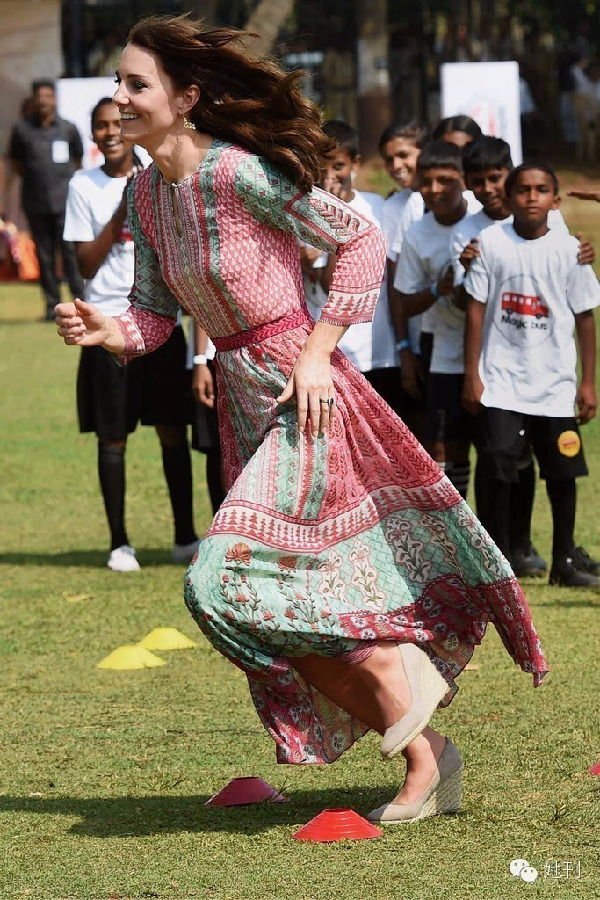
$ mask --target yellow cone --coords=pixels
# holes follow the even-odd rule
[[[171,627],[155,628],[139,642],[139,646],[151,650],[158,650],[162,651],[194,648],[198,645],[176,629]]]
[[[97,668],[117,670],[133,670],[166,665],[165,661],[155,655],[145,648],[138,645],[123,645],[115,650],[97,664]]]

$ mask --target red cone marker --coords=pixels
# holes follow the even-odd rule
[[[591,766],[588,770],[589,773],[593,775],[600,775],[600,761],[597,762],[597,763]]]
[[[205,803],[209,806],[233,806],[267,802],[287,802],[286,798],[261,778],[255,777],[240,777],[232,780],[223,788]]]
[[[347,840],[357,840],[381,837],[384,832],[350,809],[341,808],[339,809],[326,809],[310,821],[298,831],[293,834],[293,839],[316,842],[331,842]]]

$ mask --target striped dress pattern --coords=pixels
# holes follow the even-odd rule
[[[310,653],[355,660],[370,652],[377,641],[414,642],[425,650],[448,682],[447,706],[457,690],[456,680],[491,621],[513,660],[539,684],[548,668],[523,593],[509,565],[459,494],[401,421],[338,349],[331,356],[338,415],[325,436],[298,430],[295,402],[276,403],[313,325],[304,306],[299,241],[338,255],[333,280],[321,321],[340,326],[371,320],[378,297],[385,257],[382,232],[341,201],[317,188],[305,194],[265,159],[216,139],[195,174],[177,185],[168,185],[154,165],[136,177],[129,191],[129,220],[135,240],[136,272],[129,310],[117,319],[125,340],[124,361],[157,348],[170,334],[180,305],[207,331],[217,347],[218,411],[228,493],[185,577],[185,600],[192,615],[213,646],[245,672],[256,711],[276,743],[277,760],[286,763],[332,763],[368,728],[309,686],[294,669],[294,657]]]

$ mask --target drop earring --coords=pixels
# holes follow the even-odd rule
[[[183,117],[183,124],[185,129],[193,130],[197,130],[195,124],[184,116]]]

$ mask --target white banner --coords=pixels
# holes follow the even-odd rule
[[[98,150],[91,137],[91,113],[97,102],[104,97],[112,97],[116,90],[116,85],[113,77],[109,76],[99,77],[59,79],[56,84],[57,100],[57,107],[59,116],[75,124],[81,135],[84,147],[83,168],[96,168],[104,162],[103,154]],[[141,148],[136,147],[136,151],[145,166],[151,159],[146,152]]]
[[[522,163],[522,150],[520,112],[519,67],[517,62],[508,62],[448,63],[441,66],[441,100],[442,116],[447,117],[462,114],[468,115],[478,123],[484,134],[502,138],[509,143],[514,165]]]

